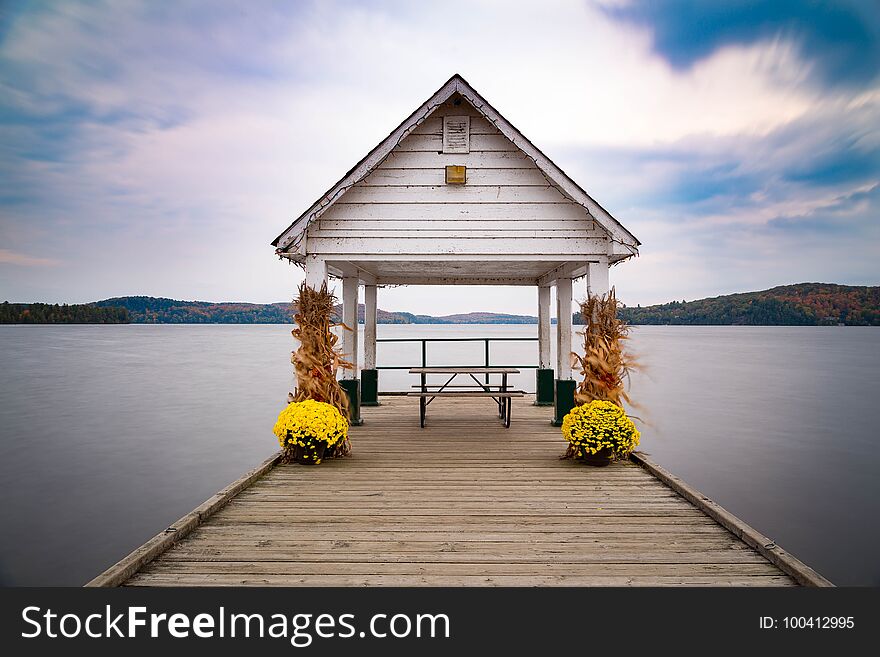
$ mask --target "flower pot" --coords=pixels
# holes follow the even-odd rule
[[[585,451],[580,454],[579,460],[589,465],[600,467],[608,466],[612,461],[613,453],[611,449],[607,447],[603,447],[595,455]]]
[[[314,465],[319,463],[323,459],[326,446],[324,443],[318,443],[313,447],[305,447],[298,445],[292,449],[292,459],[294,462],[306,465]]]

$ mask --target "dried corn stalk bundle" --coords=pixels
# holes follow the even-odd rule
[[[338,325],[349,331],[343,324],[334,324],[331,319],[336,298],[328,289],[325,281],[318,291],[303,282],[299,287],[298,296],[293,305],[296,310],[294,317],[297,327],[292,330],[292,336],[300,342],[299,348],[292,352],[291,361],[295,368],[297,387],[289,397],[289,401],[302,401],[308,399],[329,403],[337,408],[346,419],[349,415],[349,398],[336,379],[338,368],[350,369],[354,366],[344,359],[336,346],[338,338],[330,329]],[[334,456],[349,454],[351,447],[347,438],[335,446]]]
[[[590,295],[581,305],[581,312],[586,324],[583,333],[584,357],[572,352],[572,368],[579,368],[583,378],[575,394],[575,399],[578,404],[588,403],[594,400],[610,401],[621,407],[625,403],[631,403],[626,387],[630,371],[637,367],[635,360],[626,353],[624,342],[628,337],[629,327],[617,317],[618,303],[613,287],[610,292],[604,295]]]
[[[614,288],[609,293],[602,295],[589,295],[580,308],[585,324],[583,335],[584,357],[576,353],[571,354],[572,368],[579,369],[583,378],[575,393],[575,400],[578,405],[597,400],[609,401],[623,408],[624,402],[632,404],[626,389],[630,371],[638,367],[637,363],[625,350],[624,341],[628,339],[629,326],[617,317],[618,305]],[[571,458],[577,455],[570,444],[564,458]]]

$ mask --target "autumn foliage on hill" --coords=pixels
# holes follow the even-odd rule
[[[620,317],[630,324],[710,325],[826,325],[880,326],[880,287],[853,286],[819,283],[804,283],[795,285],[782,286],[763,291],[723,296],[688,302],[677,302],[645,307],[627,307],[620,310]]]

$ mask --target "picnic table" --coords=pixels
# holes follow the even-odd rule
[[[409,374],[420,374],[420,384],[411,386],[419,390],[408,393],[408,396],[419,397],[420,417],[420,426],[424,429],[427,407],[436,397],[484,397],[493,399],[498,407],[498,413],[505,427],[509,429],[511,417],[511,398],[523,396],[524,391],[511,389],[508,384],[508,375],[520,373],[518,369],[509,367],[417,367],[409,369]],[[450,375],[444,384],[428,384],[427,379],[428,374]],[[478,379],[477,375],[501,375],[501,384],[489,383]],[[469,376],[474,383],[458,384],[452,383],[460,376]]]

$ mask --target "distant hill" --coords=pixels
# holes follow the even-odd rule
[[[822,325],[880,326],[880,286],[850,286],[821,283],[803,283],[754,292],[728,295],[688,302],[678,302],[642,307],[625,307],[620,316],[631,325]]]
[[[132,323],[222,323],[243,324],[266,323],[290,323],[289,303],[259,304],[231,302],[218,303],[198,301],[185,301],[144,296],[131,297],[117,297],[95,302],[94,307],[121,307],[127,309]]]
[[[683,301],[643,307],[623,307],[621,317],[630,324],[709,325],[880,325],[880,287],[853,286],[819,283],[804,283],[755,292],[728,295],[688,302]],[[290,303],[257,304],[234,302],[219,303],[138,296],[112,298],[85,305],[0,304],[0,323],[230,323],[234,324],[291,323],[293,314]],[[421,315],[378,309],[378,322],[384,324],[537,324],[535,316],[478,312],[440,316]],[[364,309],[362,303],[358,309],[359,322],[363,322]],[[579,313],[573,314],[575,324],[583,324]],[[335,308],[336,319],[341,318],[341,305]]]
[[[377,322],[382,323],[409,324],[537,324],[537,316],[503,314],[484,312],[478,312],[441,316],[419,315],[403,312],[392,312],[377,310]],[[364,305],[360,304],[358,310],[358,319],[361,324],[364,320]],[[337,315],[341,314],[341,306],[336,306]]]
[[[187,301],[142,296],[110,298],[91,304],[97,308],[126,308],[132,323],[229,323],[242,324],[265,323],[288,323],[292,321],[292,304],[283,302],[268,304],[257,304],[233,302],[220,303],[197,301]],[[384,324],[537,324],[537,317],[529,316],[478,312],[437,317],[403,312],[393,312],[377,309],[377,322]],[[358,311],[359,323],[364,321],[364,305],[359,303]],[[335,320],[341,320],[341,304],[335,307]]]

